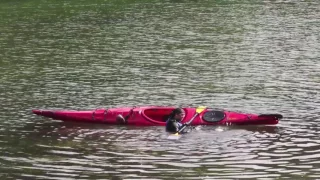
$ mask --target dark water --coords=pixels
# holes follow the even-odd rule
[[[320,140],[319,136],[320,72],[319,52],[320,4],[317,0],[303,1],[189,1],[185,0],[159,1],[101,1],[48,1],[33,0],[29,1],[0,1],[0,175],[1,179],[277,179],[320,179]],[[167,140],[163,127],[132,127],[65,123],[34,116],[30,111],[35,108],[66,109],[91,109],[99,107],[118,107],[144,105],[207,106],[254,113],[281,113],[285,117],[277,126],[205,127],[184,136],[178,141]]]

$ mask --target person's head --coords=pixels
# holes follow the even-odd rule
[[[178,108],[174,109],[171,113],[171,117],[179,121],[181,121],[183,116],[183,110],[181,108]]]

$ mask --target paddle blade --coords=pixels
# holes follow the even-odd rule
[[[206,109],[206,106],[199,106],[198,108],[197,106],[196,112],[199,114]]]
[[[173,134],[169,135],[167,139],[172,140],[177,140],[181,138],[181,135],[178,133]]]

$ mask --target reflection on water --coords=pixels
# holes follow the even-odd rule
[[[220,170],[233,168],[236,171],[240,171],[248,164],[255,163],[257,167],[271,168],[273,164],[277,164],[277,157],[268,156],[268,147],[274,141],[279,139],[278,131],[282,131],[277,126],[228,127],[204,127],[199,131],[195,131],[187,134],[177,141],[171,141],[167,139],[168,135],[164,132],[162,127],[148,127],[142,128],[130,127],[120,127],[116,128],[107,126],[103,127],[99,126],[85,125],[78,126],[73,124],[55,123],[47,123],[40,126],[29,126],[28,129],[33,129],[35,132],[24,132],[24,140],[30,141],[23,146],[24,151],[19,158],[19,153],[1,158],[5,163],[15,162],[19,162],[17,169],[22,172],[38,172],[47,171],[46,176],[40,173],[38,177],[48,177],[52,176],[61,177],[72,177],[76,174],[91,174],[90,178],[109,176],[129,177],[136,176],[136,173],[145,175],[140,177],[151,177],[158,174],[169,174],[161,177],[165,178],[170,178],[174,174],[180,174],[180,168],[185,168],[190,176],[200,173],[205,176],[214,174],[214,170],[209,168],[218,167]],[[259,165],[256,164],[257,158],[261,159]],[[258,169],[254,166],[252,170]],[[100,172],[95,176],[95,172]],[[256,174],[252,171],[252,175]]]
[[[308,170],[311,174],[318,171],[309,171],[317,165],[319,140],[297,135],[292,132],[288,132],[287,128],[279,126],[239,126],[203,127],[198,131],[193,131],[178,140],[167,140],[168,135],[163,131],[163,127],[126,127],[122,126],[114,127],[97,125],[58,123],[46,123],[39,126],[35,125],[26,126],[24,132],[18,128],[20,135],[11,136],[11,140],[18,139],[25,142],[11,153],[9,141],[3,141],[4,147],[1,151],[6,155],[1,157],[2,162],[15,167],[15,172],[20,172],[22,178],[30,176],[41,178],[53,177],[58,178],[106,178],[110,177],[133,178],[143,178],[160,177],[164,179],[168,179],[173,176],[184,177],[210,177],[219,179],[223,178],[237,178],[238,174],[243,178],[269,177],[269,178],[285,176],[297,177],[305,175]],[[6,167],[2,169],[11,172]]]
[[[0,82],[0,177],[6,179],[170,179],[281,179],[285,178],[302,179],[320,179],[318,118],[320,113],[318,106],[320,102],[319,46],[319,5],[317,1],[300,2],[264,1],[260,3],[203,2],[187,1],[145,2],[137,0],[133,2],[108,2],[42,2],[35,0],[26,3],[0,3]],[[163,127],[134,127],[63,123],[34,116],[30,110],[34,108],[87,109],[102,107],[137,106],[138,105],[206,106],[255,113],[282,113],[285,118],[276,126],[246,126],[204,127],[185,135],[179,140],[168,140]]]

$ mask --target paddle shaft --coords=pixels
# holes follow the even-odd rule
[[[199,115],[198,111],[189,121],[184,124],[184,126],[176,133],[181,133],[190,123],[191,125],[191,122],[195,119],[197,115]]]

